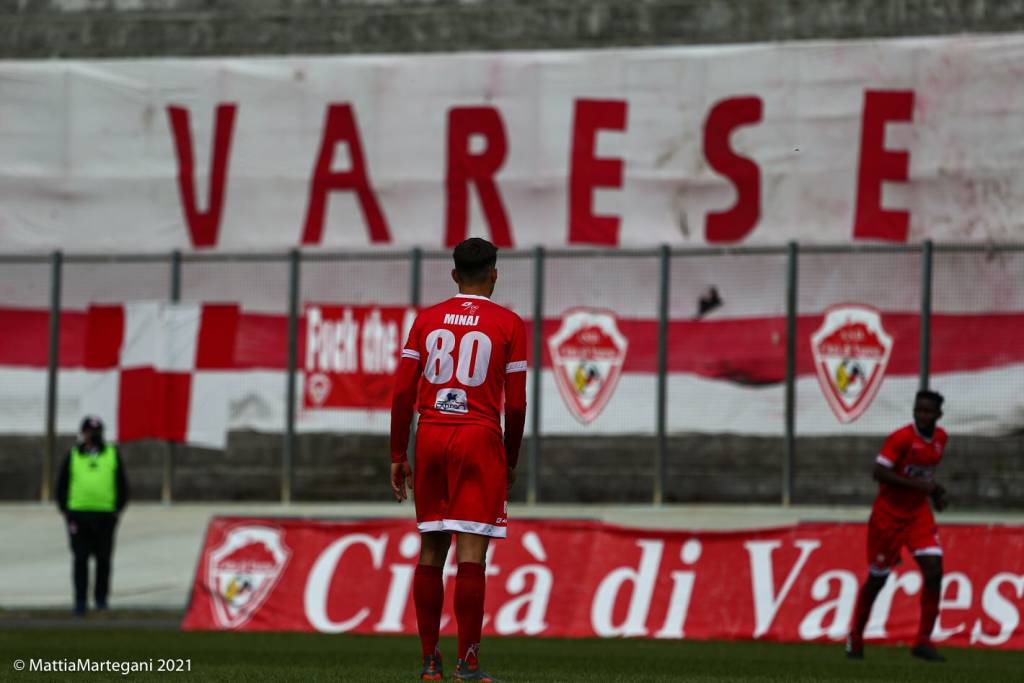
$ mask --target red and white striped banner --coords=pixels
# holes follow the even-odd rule
[[[287,365],[287,316],[250,311],[233,304],[166,304],[142,302],[61,313],[60,394],[106,419],[111,437],[123,441],[156,437],[222,449],[232,428],[279,433],[285,427],[284,382]],[[669,323],[669,431],[782,434],[780,403],[785,370],[784,317],[716,318],[674,320]],[[413,311],[405,307],[308,304],[299,324],[299,390],[302,397],[295,425],[300,432],[349,430],[364,433],[387,433],[393,369]],[[953,382],[959,390],[947,392],[945,427],[953,434],[1004,434],[1019,428],[1020,391],[1024,378],[1024,313],[933,314],[932,386],[942,391]],[[919,359],[917,314],[884,312],[881,323],[893,338],[892,353],[876,398],[856,422],[840,424],[816,378],[812,337],[824,322],[824,314],[798,316],[797,383],[801,434],[857,433],[884,434],[909,417],[909,402],[916,388]],[[40,309],[0,308],[0,326],[9,331],[0,341],[0,396],[10,408],[0,416],[0,433],[40,433],[43,428],[49,313]],[[620,381],[603,412],[585,428],[599,434],[640,433],[653,431],[658,324],[653,318],[619,318],[616,324],[628,343]],[[547,344],[541,358],[544,424],[548,433],[572,433],[580,427],[556,386]],[[81,414],[62,412],[59,430],[74,431]],[[543,322],[544,339],[556,334],[562,321],[554,317]]]
[[[865,524],[815,523],[764,530],[721,532],[666,531],[626,528],[593,522],[532,520],[512,523],[509,539],[492,543],[488,555],[484,634],[559,637],[639,637],[669,639],[753,639],[838,642],[846,636],[859,586],[866,574]],[[200,554],[184,630],[277,630],[368,633],[417,633],[410,587],[421,541],[412,521],[337,522],[293,519],[223,517],[212,519]],[[933,636],[939,644],[1024,649],[1024,527],[951,525],[940,528],[946,555],[941,611]],[[865,634],[869,642],[908,642],[916,633],[921,577],[910,557],[893,573],[875,605]],[[455,633],[450,600],[456,568],[451,553],[443,571],[448,586],[441,633]]]

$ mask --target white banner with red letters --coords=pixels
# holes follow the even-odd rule
[[[46,251],[282,250],[293,247],[444,246],[474,234],[489,236],[498,246],[767,244],[875,241],[1021,241],[1024,235],[1024,90],[1020,87],[1024,34],[568,51],[471,53],[440,55],[174,59],[3,61],[0,67],[0,250],[6,253]]]
[[[665,531],[619,527],[595,522],[530,520],[513,523],[509,539],[492,543],[488,552],[484,634],[553,637],[637,637],[667,639],[750,639],[839,642],[846,636],[859,587],[866,574],[864,524],[810,523],[772,529],[723,532]],[[210,522],[198,563],[184,630],[282,630],[334,633],[417,633],[411,586],[421,540],[411,520],[348,522],[297,519],[217,517]],[[932,638],[941,645],[1024,649],[1024,527],[949,525],[941,528],[945,566],[940,615]],[[921,575],[908,556],[891,577],[876,602],[865,634],[869,642],[907,642],[916,634]],[[456,568],[451,552],[443,572],[447,587],[441,633],[456,632],[450,604]]]

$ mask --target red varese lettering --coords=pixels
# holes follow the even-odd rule
[[[709,243],[734,242],[742,240],[754,230],[760,218],[760,175],[758,166],[753,160],[737,154],[729,144],[731,134],[739,127],[756,123],[762,120],[763,105],[760,98],[751,96],[726,99],[717,103],[708,114],[704,130],[704,152],[710,167],[731,180],[736,189],[737,196],[736,203],[725,211],[709,213],[706,220],[706,238]]]
[[[475,183],[483,212],[489,225],[493,242],[500,247],[512,247],[513,243],[507,215],[495,178],[507,155],[507,137],[500,113],[493,107],[460,107],[449,110],[447,189],[446,246],[454,246],[468,237],[469,211],[469,186]],[[485,149],[475,153],[470,148],[473,138],[485,140]]]
[[[908,211],[884,209],[881,205],[883,182],[904,182],[908,181],[909,153],[905,151],[895,151],[884,148],[885,127],[888,122],[908,122],[912,120],[914,103],[914,91],[869,91],[865,92],[857,188],[857,196],[853,234],[854,239],[873,239],[900,242],[907,242],[910,216]]]
[[[199,210],[195,190],[193,144],[188,109],[178,106],[168,106],[167,111],[173,137],[178,164],[178,183],[187,226],[193,247],[211,247],[216,245],[222,216],[230,150],[237,105],[233,104],[220,104],[216,110],[206,211]]]
[[[309,202],[302,237],[302,244],[319,244],[322,238],[328,195],[331,191],[346,190],[355,191],[365,218],[371,241],[375,243],[387,243],[391,241],[390,233],[383,213],[369,181],[355,115],[350,103],[328,105],[324,131],[311,185]],[[339,171],[333,170],[334,155],[337,144],[342,142],[348,146],[350,163],[349,169]]]
[[[622,100],[592,100],[582,99],[576,101],[573,131],[569,186],[569,242],[617,246],[619,241],[620,218],[616,216],[596,215],[593,208],[593,191],[600,188],[621,188],[623,183],[623,163],[621,159],[596,157],[597,135],[602,130],[625,131],[627,121],[627,102]]]

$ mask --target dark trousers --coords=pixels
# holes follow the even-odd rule
[[[89,557],[93,555],[96,559],[96,574],[94,592],[95,603],[99,607],[106,607],[108,598],[111,563],[117,517],[116,513],[94,512],[68,512],[67,523],[70,545],[73,555],[73,575],[75,604],[76,610],[84,610],[87,602],[89,571]]]

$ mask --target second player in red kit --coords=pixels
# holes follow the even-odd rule
[[[862,659],[864,631],[873,604],[893,567],[900,563],[902,548],[907,547],[921,569],[923,581],[919,632],[911,654],[927,661],[943,661],[930,640],[938,614],[943,570],[941,543],[929,499],[940,512],[946,505],[944,488],[935,481],[934,473],[941,460],[947,440],[946,432],[935,425],[942,414],[943,396],[933,391],[919,391],[914,406],[914,422],[892,433],[885,441],[875,461],[874,477],[880,484],[868,524],[867,545],[868,577],[859,594],[852,627],[847,644],[848,657]]]
[[[410,484],[414,492],[417,522],[421,535],[421,550],[413,587],[423,658],[422,680],[442,680],[441,656],[437,646],[444,590],[442,571],[453,533],[456,537],[457,566],[455,608],[459,640],[455,679],[488,681],[493,679],[479,669],[478,660],[485,583],[484,560],[490,538],[505,538],[507,526],[507,491],[513,480],[525,423],[527,362],[525,325],[517,314],[489,300],[497,279],[496,248],[484,239],[472,238],[455,247],[452,276],[459,289],[459,295],[419,312],[400,357],[392,406],[391,441],[391,487],[397,500],[402,501]],[[414,407],[419,413],[414,474],[408,463],[406,454]]]

